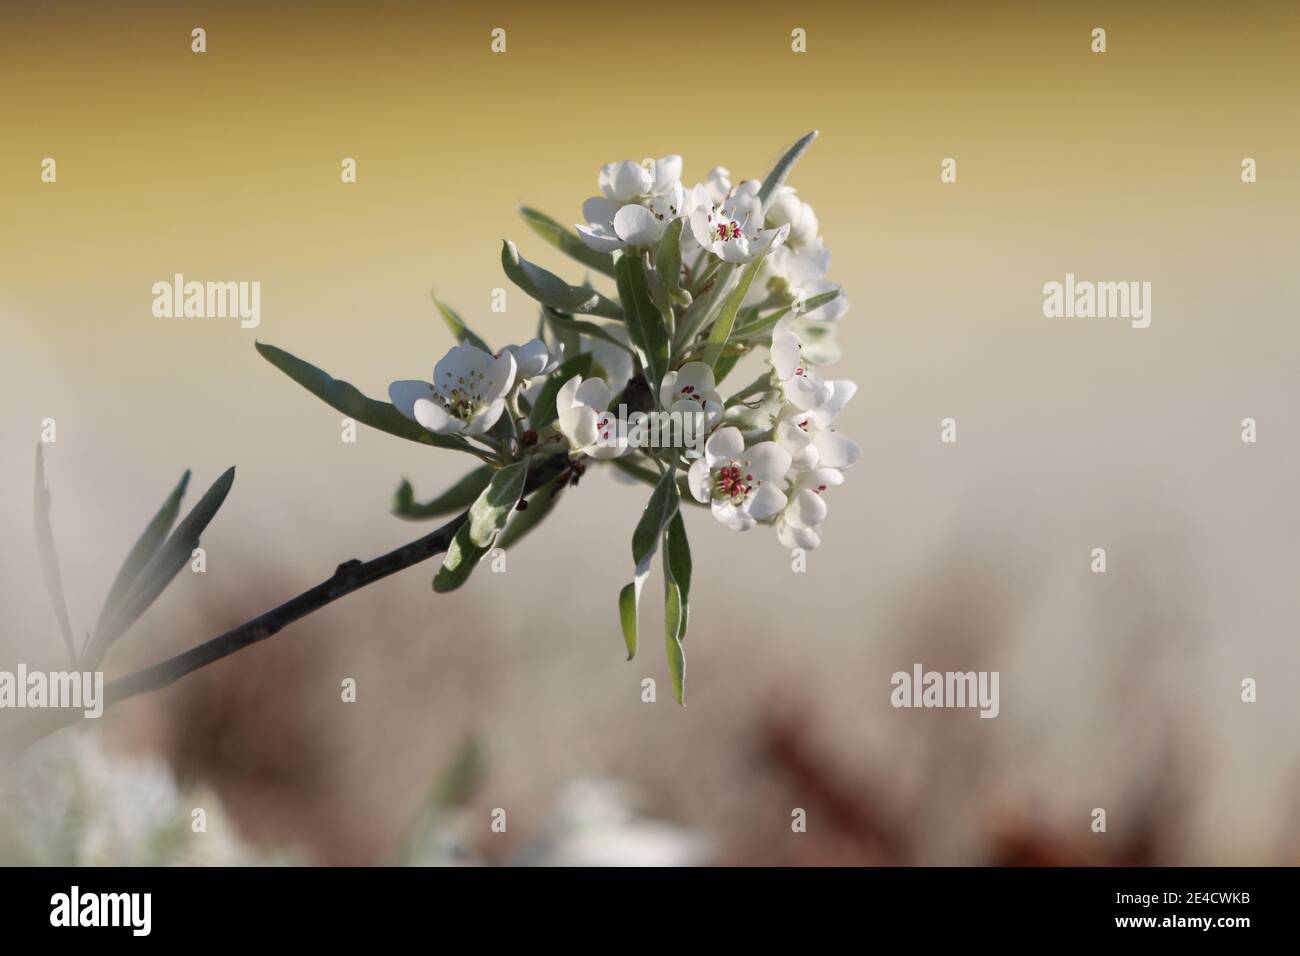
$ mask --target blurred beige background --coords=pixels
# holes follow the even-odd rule
[[[231,498],[206,536],[208,573],[182,576],[108,662],[114,673],[191,645],[316,583],[347,557],[370,557],[421,533],[386,513],[401,475],[429,497],[469,464],[371,431],[343,445],[338,416],[258,358],[253,339],[276,343],[379,397],[391,379],[425,376],[451,341],[428,300],[432,286],[495,343],[531,337],[536,312],[499,272],[499,240],[574,280],[581,274],[517,220],[519,201],[572,223],[603,162],[680,151],[691,182],[722,163],[738,178],[761,176],[782,146],[812,127],[822,135],[790,180],[815,208],[853,307],[840,328],[846,356],[833,372],[862,386],[841,425],[863,445],[863,459],[832,499],[824,546],[798,576],[772,534],[732,535],[697,511],[687,516],[696,562],[686,709],[672,706],[658,642],[626,664],[614,609],[643,492],[592,473],[499,575],[479,574],[461,593],[434,597],[431,563],[365,591],[163,695],[126,705],[104,722],[120,747],[163,752],[177,772],[216,785],[251,840],[304,843],[322,861],[388,859],[432,780],[472,732],[485,746],[488,771],[469,801],[480,853],[503,858],[485,832],[488,808],[510,808],[512,846],[539,832],[565,781],[590,775],[632,781],[653,814],[714,836],[723,862],[982,862],[1013,859],[1260,863],[1296,860],[1298,592],[1297,248],[1300,11],[1294,5],[1100,4],[1074,11],[1033,4],[823,4],[807,9],[760,1],[738,13],[682,3],[622,8],[520,4],[331,6],[270,10],[253,3],[6,8],[0,50],[4,221],[0,244],[4,469],[0,471],[0,663],[57,666],[59,642],[34,559],[30,454],[46,416],[59,424],[48,458],[56,531],[74,625],[87,629],[127,547],[184,468],[196,470],[191,499],[231,463],[240,469]],[[918,660],[933,668],[1001,671],[1001,717],[891,709],[888,676]],[[151,317],[151,284],[173,275],[262,282],[262,326]],[[1041,287],[1065,276],[1153,283],[1153,322],[1044,319]],[[789,809],[810,810],[808,841],[791,843]],[[358,704],[338,703],[342,676],[359,678]],[[1089,834],[1089,811],[1107,808],[1110,833]],[[358,159],[359,183],[339,184],[342,157]],[[1089,573],[1091,548],[1108,548],[1108,574]],[[640,703],[644,676],[660,680],[660,703]],[[1259,703],[1240,703],[1241,678],[1259,680]],[[507,29],[508,53],[489,53],[489,30]],[[1094,25],[1108,30],[1108,53],[1088,51]],[[958,420],[957,445],[939,443],[943,417]],[[189,52],[192,27],[207,28],[208,53]],[[506,315],[488,311],[495,287],[509,287]],[[940,184],[939,162],[957,158],[958,183]],[[789,52],[793,27],[808,30],[808,54]],[[58,184],[39,181],[44,156],[57,158]],[[1245,416],[1260,423],[1257,445],[1239,441]],[[1245,156],[1258,160],[1259,182],[1240,183]]]

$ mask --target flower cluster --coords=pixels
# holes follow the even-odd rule
[[[586,222],[575,227],[585,246],[598,254],[633,248],[646,249],[647,261],[660,262],[659,245],[677,242],[682,275],[656,277],[694,297],[718,282],[720,265],[762,262],[733,327],[741,333],[754,326],[770,328],[768,371],[743,394],[725,403],[717,390],[717,364],[693,359],[667,370],[653,390],[660,411],[698,416],[707,439],[702,456],[674,461],[686,471],[688,492],[730,530],[747,530],[760,523],[773,525],[783,546],[817,548],[828,509],[823,496],[860,457],[857,445],[836,431],[835,420],[857,389],[852,381],[824,379],[817,368],[838,358],[828,327],[847,311],[847,299],[826,275],[830,263],[813,208],[789,186],[779,186],[765,209],[758,179],[731,183],[729,170],[717,166],[689,190],[681,184],[682,156],[671,155],[638,163],[628,160],[606,164],[596,178],[602,195],[590,198],[582,206]],[[553,372],[563,360],[566,343],[551,335],[493,353],[465,342],[456,346],[436,365],[432,382],[399,381],[390,386],[390,399],[402,413],[439,435],[483,436],[494,427],[518,394],[539,394],[534,381]],[[634,366],[645,374],[645,363],[615,324],[604,328],[608,340],[578,335],[578,349],[627,350],[621,375],[569,376],[553,394],[556,407],[539,410],[555,427],[572,456],[603,460],[638,454],[614,408],[615,391],[625,389]],[[639,449],[662,464],[673,450]],[[673,319],[686,319],[695,300],[674,310]],[[521,414],[517,429],[528,429],[530,416]],[[684,340],[682,352],[689,358],[695,343]],[[749,351],[753,345],[738,338],[737,348]],[[669,234],[678,219],[685,227]]]
[[[637,650],[637,608],[653,555],[663,546],[670,668],[680,700],[690,563],[680,505],[702,504],[729,530],[771,526],[782,546],[807,550],[821,545],[829,492],[859,458],[859,447],[836,429],[839,416],[857,389],[852,381],[827,377],[822,370],[841,358],[834,331],[849,306],[841,288],[828,277],[830,261],[813,208],[785,181],[795,162],[817,135],[811,132],[791,147],[763,179],[736,179],[720,165],[688,188],[681,156],[608,163],[597,174],[598,195],[585,200],[575,232],[532,208],[519,210],[533,231],[585,268],[577,286],[522,257],[514,243],[506,242],[501,261],[508,278],[538,304],[538,332],[523,345],[491,346],[447,306],[437,304],[458,342],[436,365],[430,380],[401,380],[390,385],[388,411],[348,404],[370,414],[366,422],[404,437],[476,455],[484,464],[443,496],[419,504],[405,481],[393,506],[405,518],[428,518],[474,502],[433,584],[439,592],[461,586],[482,556],[537,526],[561,489],[598,461],[654,488],[633,535],[634,578],[619,596],[620,619],[630,655]],[[263,353],[338,408],[340,383],[286,354],[270,348]],[[734,370],[749,368],[754,380],[725,399],[722,384]],[[525,501],[543,483],[555,486],[551,493]]]

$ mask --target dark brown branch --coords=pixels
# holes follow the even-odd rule
[[[427,535],[369,561],[351,560],[339,565],[332,577],[261,615],[184,652],[105,685],[105,708],[126,699],[167,687],[192,672],[276,634],[286,626],[355,591],[445,552],[468,515],[468,510]],[[62,709],[39,711],[3,735],[0,751],[16,750],[84,718],[82,710]],[[524,491],[525,497],[560,476],[569,465],[566,457],[558,454],[531,466]]]

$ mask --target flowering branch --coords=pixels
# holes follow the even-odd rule
[[[341,598],[389,576],[446,552],[471,513],[468,509],[434,531],[385,554],[364,562],[354,559],[340,564],[331,577],[267,612],[179,654],[105,685],[105,708],[135,696],[165,688],[198,669],[275,635],[278,631]],[[21,748],[83,718],[81,709],[40,710],[0,738],[0,751]],[[544,487],[567,478],[568,462],[560,456],[554,456],[531,471],[524,486],[524,495],[553,493]]]
[[[617,594],[618,617],[629,659],[638,651],[640,601],[656,555],[663,561],[666,655],[675,698],[684,703],[685,654],[692,566],[681,505],[699,504],[730,531],[771,528],[784,548],[806,550],[819,547],[827,506],[823,496],[859,458],[859,446],[836,430],[836,418],[857,390],[852,380],[825,380],[819,370],[841,357],[833,329],[849,306],[839,286],[827,278],[830,262],[813,208],[784,183],[794,164],[817,136],[814,130],[789,147],[764,179],[734,182],[720,165],[687,190],[680,156],[605,164],[596,179],[602,195],[587,199],[574,232],[532,208],[519,211],[535,233],[609,283],[613,297],[596,289],[588,276],[577,286],[522,257],[516,243],[504,241],[500,261],[506,276],[539,306],[536,338],[494,349],[449,305],[433,300],[456,341],[428,378],[393,381],[383,402],[274,345],[256,343],[262,358],[350,420],[426,446],[469,454],[480,464],[444,493],[422,504],[403,480],[391,508],[402,519],[421,520],[467,510],[431,534],[369,562],[347,561],[331,578],[267,613],[180,655],[108,685],[108,703],[167,686],[190,672],[260,640],[342,596],[439,553],[446,555],[432,585],[439,594],[460,588],[492,549],[505,548],[545,520],[565,482],[594,466],[612,466],[654,488],[632,533],[633,578]],[[170,535],[185,482],[178,486],[130,553],[80,660],[92,667],[179,571],[230,488],[234,470],[225,473]],[[48,501],[38,460],[36,500],[40,554],[63,635],[73,649],[47,517]],[[724,401],[718,389],[735,367],[762,349],[766,363],[756,381]],[[23,731],[32,740],[75,719],[50,718]],[[555,480],[555,492],[528,505],[527,495]]]

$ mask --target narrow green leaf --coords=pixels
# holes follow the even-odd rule
[[[137,620],[190,560],[193,552],[199,545],[201,535],[222,505],[233,483],[236,471],[232,466],[219,477],[176,527],[141,570],[116,609],[94,634],[83,657],[92,665],[99,662],[107,648]]]
[[[489,546],[504,527],[511,513],[518,504],[526,482],[528,463],[526,459],[502,468],[493,476],[487,487],[469,508],[470,541],[481,547]]]
[[[468,519],[458,530],[433,581],[433,589],[440,594],[454,591],[466,582],[480,561],[494,546],[511,513],[518,503],[526,482],[528,462],[524,460],[500,469],[470,508]]]
[[[591,353],[580,353],[568,359],[549,375],[538,394],[537,400],[529,419],[529,427],[534,430],[540,430],[555,421],[558,416],[556,406],[556,398],[560,387],[575,375],[589,376],[594,358]]]
[[[669,468],[659,479],[633,533],[632,552],[635,568],[633,582],[623,588],[619,596],[620,620],[630,657],[635,654],[637,642],[637,616],[641,591],[650,572],[651,562],[663,531],[678,507],[679,494],[673,469]]]
[[[46,588],[71,660],[75,660],[76,652],[66,602],[60,567],[57,557],[50,521],[51,500],[44,468],[44,447],[38,442],[35,457],[34,517],[38,556]]]
[[[668,369],[670,346],[667,321],[650,295],[643,263],[638,255],[624,252],[617,255],[615,265],[619,296],[623,306],[625,323],[631,340],[641,353],[648,380],[653,391],[657,392],[659,385]]]
[[[618,600],[620,624],[628,653],[628,661],[632,660],[636,654],[638,642],[638,586],[635,581],[624,586],[620,591]]]
[[[392,513],[401,518],[411,520],[424,520],[460,511],[470,506],[487,486],[496,469],[485,464],[468,473],[449,489],[427,502],[421,503],[415,501],[412,485],[404,478],[395,493],[391,507]]]
[[[675,698],[679,705],[684,705],[685,654],[679,634],[685,611],[679,586],[666,576],[665,583],[665,612],[666,628],[665,641],[667,662]]]
[[[520,206],[518,210],[525,221],[535,232],[549,243],[579,262],[611,278],[614,276],[614,266],[611,254],[594,250],[588,247],[578,236],[550,217],[529,207]]]
[[[710,331],[705,350],[701,360],[711,367],[715,367],[724,347],[729,340],[737,314],[749,289],[762,266],[762,257],[758,257],[746,265],[735,288],[731,290],[724,302],[717,318]]]
[[[732,341],[745,341],[758,338],[770,332],[778,322],[791,312],[793,302],[764,316],[760,316],[746,323],[737,325],[732,336]],[[809,313],[840,296],[840,290],[836,289],[812,297],[806,300],[801,314]]]
[[[102,608],[96,627],[98,631],[116,609],[131,585],[149,560],[156,553],[174,524],[191,475],[190,471],[186,470],[180,480],[151,520],[128,554],[111,586]]]
[[[258,342],[254,345],[262,356],[300,385],[335,409],[361,423],[393,435],[436,447],[464,450],[469,447],[464,440],[455,436],[436,435],[404,416],[390,403],[369,398],[349,383],[335,379],[322,370],[274,346]]]
[[[787,178],[795,163],[818,136],[818,131],[813,130],[794,143],[777,162],[765,178],[759,190],[758,197],[762,205],[764,213],[769,209],[775,196]]]
[[[675,355],[688,346],[702,329],[708,328],[736,273],[740,268],[740,263],[724,263],[719,268],[706,291],[692,302],[678,323],[673,335],[673,351]]]
[[[656,250],[655,270],[661,278],[673,300],[687,306],[691,300],[689,293],[682,288],[681,281],[682,275],[681,238],[685,219],[679,218],[670,223]]]
[[[676,700],[680,705],[684,705],[685,656],[682,644],[687,630],[689,609],[689,592],[691,573],[691,559],[680,508],[676,508],[666,525],[663,534],[663,566],[665,585],[665,637],[667,662]]]
[[[692,561],[689,543],[680,508],[674,514],[665,532],[665,557],[669,574],[680,590],[681,615],[677,635],[678,641],[683,641],[686,635],[689,615],[689,598],[692,573]]]
[[[654,554],[663,530],[676,512],[679,500],[674,470],[668,469],[660,478],[634,531],[632,542],[633,561],[639,566]]]
[[[550,272],[522,258],[514,242],[504,241],[501,258],[503,268],[509,278],[520,288],[534,299],[561,312],[591,314],[613,319],[622,319],[622,312],[619,305],[591,288],[571,286]]]
[[[556,506],[564,490],[564,486],[554,487],[548,485],[540,488],[528,499],[526,508],[523,512],[516,511],[505,528],[497,542],[497,547],[507,550],[519,542],[540,525]]]
[[[458,530],[444,558],[443,564],[433,579],[432,589],[438,593],[446,593],[456,590],[466,582],[479,562],[489,549],[474,544],[469,537],[469,525],[467,521]]]
[[[469,344],[489,353],[493,351],[484,340],[472,331],[457,312],[449,306],[443,303],[431,291],[431,296],[436,307],[458,343]]]

